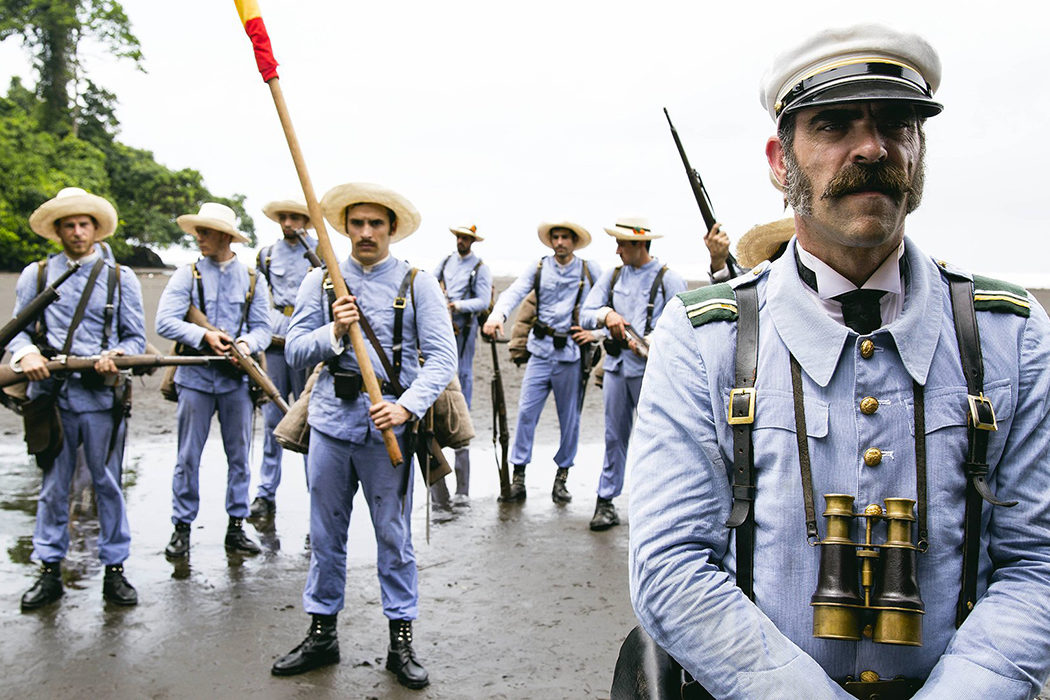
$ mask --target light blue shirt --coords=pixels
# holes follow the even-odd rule
[[[472,294],[470,280],[474,269],[481,260],[472,251],[465,257],[454,254],[445,259],[438,271],[440,280],[444,282],[445,294],[449,301],[454,303],[456,324],[462,326],[470,314],[477,314],[487,310],[492,300],[492,274],[490,269],[484,262],[478,266]]]
[[[134,271],[122,265],[119,272],[119,286],[114,287],[114,312],[108,339],[108,350],[123,350],[125,354],[141,354],[146,349],[141,287]],[[64,346],[72,319],[84,293],[91,270],[101,254],[100,246],[96,245],[92,253],[81,260],[82,266],[58,288],[60,297],[49,305],[44,312],[48,345],[60,352]],[[96,280],[82,320],[74,332],[70,354],[76,356],[92,356],[101,352],[109,272],[115,265],[111,258],[105,258],[104,266]],[[110,389],[88,390],[81,385],[78,373],[69,373],[58,394],[59,408],[81,412],[110,410],[114,394]],[[37,295],[38,263],[32,263],[23,270],[16,284],[15,315]],[[70,259],[63,253],[58,253],[47,260],[44,286],[49,285],[67,269]],[[34,344],[29,332],[36,328],[34,323],[10,341],[7,349],[14,355],[30,350]],[[31,382],[27,390],[28,396],[32,398],[50,389],[52,379],[45,382]]]
[[[291,318],[283,313],[283,307],[294,305],[299,286],[312,267],[305,255],[305,250],[301,242],[296,240],[293,246],[283,237],[272,245],[262,249],[259,254],[263,264],[262,268],[257,268],[260,272],[265,270],[273,307],[270,312],[271,328],[273,335],[282,336],[286,334]],[[311,237],[306,238],[311,250],[316,250],[317,240]]]
[[[435,277],[421,270],[407,293],[402,326],[402,359],[399,382],[406,390],[396,401],[416,417],[421,417],[455,376],[458,362],[456,347],[444,297]],[[389,255],[389,257],[366,270],[350,257],[340,265],[341,272],[362,313],[372,327],[387,358],[392,361],[394,314],[393,303],[410,265]],[[286,341],[285,354],[290,365],[303,368],[311,367],[336,355],[331,340],[331,320],[328,297],[322,288],[323,269],[313,269],[300,287]],[[335,397],[332,377],[326,365],[317,379],[309,404],[309,426],[335,438],[362,445],[376,430],[368,415],[370,400],[365,390],[353,401]],[[340,370],[361,372],[351,348],[337,354]],[[365,338],[373,370],[380,381],[389,379],[371,343]],[[418,366],[420,354],[427,359],[423,367]],[[405,427],[400,426],[394,430],[399,434]],[[386,394],[387,400],[395,400],[392,394]]]
[[[988,443],[989,481],[1000,500],[1018,500],[1016,508],[984,507],[977,605],[959,631],[953,625],[960,588],[962,531],[966,482],[962,466],[967,446],[966,395],[947,286],[935,264],[906,239],[908,273],[903,311],[894,322],[868,336],[876,344],[872,359],[861,359],[859,336],[829,318],[798,278],[792,246],[757,282],[760,310],[757,404],[753,436],[756,481],[755,604],[736,587],[733,536],[724,525],[731,508],[732,435],[726,418],[729,390],[734,384],[735,322],[711,322],[693,329],[678,298],[671,301],[656,331],[628,455],[632,471],[630,585],[635,611],[646,630],[717,698],[848,697],[833,681],[871,669],[883,677],[930,677],[915,698],[1034,698],[1050,672],[1050,324],[1034,300],[1030,319],[1007,313],[978,312],[987,394],[994,406],[999,425]],[[817,582],[820,549],[807,545],[788,356],[792,352],[803,368],[806,422],[820,537],[826,534],[822,494],[852,494],[858,511],[887,497],[916,498],[912,382],[924,384],[929,506],[929,551],[917,557],[918,580],[925,607],[921,648],[813,638],[810,599]],[[871,446],[883,451],[881,464],[865,467],[862,455]],[[868,395],[880,401],[876,414],[862,415],[857,405]],[[863,539],[862,524],[854,522],[853,540]]]
[[[560,265],[552,255],[542,258],[543,265],[540,278],[538,321],[562,333],[568,333],[573,323],[573,312],[578,298],[581,307],[594,281],[601,273],[600,267],[594,262],[587,262],[576,256],[566,265]],[[540,261],[536,260],[497,298],[492,315],[505,320],[511,311],[519,305],[533,288],[536,268]],[[556,349],[550,336],[538,340],[534,332],[530,332],[526,347],[532,355],[561,362],[572,362],[580,359],[578,345],[569,338],[563,349]],[[584,263],[588,266],[591,282],[581,273]],[[581,292],[581,276],[583,283]]]
[[[648,303],[653,283],[663,264],[655,257],[639,268],[623,265],[613,291],[613,307],[640,336],[645,334]],[[603,272],[587,296],[580,315],[582,328],[594,329],[599,327],[599,310],[608,306],[610,286],[615,269]],[[654,328],[668,300],[687,288],[685,280],[672,270],[668,269],[663,276],[655,297],[651,323]],[[604,371],[619,372],[628,377],[641,376],[645,370],[645,360],[625,348],[618,356],[605,354]]]
[[[247,344],[252,354],[263,350],[271,343],[270,310],[269,294],[265,278],[257,274],[255,289],[250,308],[242,327],[245,303],[250,281],[248,267],[235,258],[223,266],[204,256],[195,263],[202,279],[204,291],[204,311],[211,324]],[[163,291],[157,309],[156,330],[159,335],[207,353],[212,351],[201,346],[207,329],[184,320],[190,305],[201,308],[197,282],[193,277],[192,265],[185,265],[174,273]],[[202,392],[220,394],[235,390],[244,382],[248,381],[247,376],[232,377],[211,366],[182,366],[175,371],[175,383]]]

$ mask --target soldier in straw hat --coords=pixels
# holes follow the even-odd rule
[[[471,249],[474,244],[485,239],[477,233],[476,225],[449,228],[456,240],[456,253],[448,256],[440,263],[436,271],[436,276],[446,296],[456,338],[459,360],[458,375],[462,391],[469,407],[472,397],[474,356],[477,338],[475,319],[486,313],[492,302],[492,271]],[[455,449],[456,492],[451,501],[451,505],[460,507],[469,505],[469,477],[470,473],[469,446]],[[437,504],[448,506],[450,500],[447,487],[443,479],[432,486],[432,493]]]
[[[117,213],[110,201],[76,187],[64,188],[32,213],[29,226],[35,233],[60,245],[62,251],[24,269],[16,285],[16,314],[74,260],[82,266],[63,284],[61,297],[48,306],[37,323],[14,338],[9,345],[12,366],[24,372],[30,382],[27,394],[33,405],[57,406],[60,445],[36,456],[43,471],[32,554],[43,563],[40,577],[21,600],[22,610],[32,610],[57,600],[63,593],[60,566],[69,546],[69,491],[77,460],[77,450],[82,447],[95,492],[99,517],[98,556],[105,566],[103,597],[117,605],[136,605],[138,594],[123,575],[123,563],[129,555],[130,533],[121,486],[121,458],[126,431],[125,410],[125,381],[111,359],[113,355],[143,353],[145,341],[141,288],[135,274],[102,254],[99,243],[116,231]],[[45,358],[57,353],[81,356],[101,355],[93,371],[50,377]],[[27,428],[33,420],[27,407]]]
[[[182,230],[195,238],[202,256],[197,262],[179,268],[172,276],[160,297],[156,319],[157,333],[188,348],[221,355],[229,352],[229,344],[237,342],[248,355],[264,350],[271,342],[269,296],[267,281],[237,259],[230,244],[250,242],[237,228],[234,210],[220,203],[204,202],[197,215],[181,215],[175,220]],[[259,546],[244,533],[242,520],[249,516],[249,470],[248,455],[253,407],[247,376],[225,362],[219,365],[177,368],[174,379],[178,394],[178,454],[173,476],[172,519],[175,528],[164,554],[175,560],[189,555],[191,525],[199,512],[199,465],[213,414],[218,413],[228,471],[225,504],[229,520],[224,543],[228,551],[250,555],[259,554]],[[203,312],[218,331],[211,331],[184,319],[191,305]]]
[[[311,615],[311,624],[305,640],[273,664],[273,675],[293,675],[340,661],[335,620],[344,603],[347,535],[354,495],[361,487],[371,515],[377,542],[377,564],[384,615],[388,618],[390,638],[386,666],[406,688],[422,688],[430,682],[427,672],[414,654],[412,621],[418,616],[418,577],[411,537],[412,486],[413,474],[408,425],[423,415],[456,374],[456,350],[444,295],[435,279],[389,254],[390,244],[408,237],[419,227],[420,215],[407,199],[386,187],[367,183],[348,183],[329,190],[320,203],[328,223],[351,240],[352,254],[339,268],[352,294],[335,299],[322,269],[311,270],[300,287],[286,342],[286,354],[290,365],[306,368],[325,362],[312,392],[309,409],[309,468],[311,561],[303,598],[304,611]],[[371,405],[354,353],[346,351],[349,324],[366,318],[395,376],[388,376],[374,348],[369,348],[371,362],[382,387],[383,401]],[[392,468],[380,431],[393,429],[405,459]]]
[[[307,250],[316,250],[317,240],[306,235],[306,228],[312,228],[306,204],[299,200],[288,199],[269,202],[262,210],[266,217],[280,224],[283,236],[277,242],[262,248],[257,255],[256,272],[265,278],[270,291],[272,344],[266,351],[266,365],[267,373],[282,396],[289,397],[293,400],[302,392],[306,382],[306,370],[291,368],[284,359],[284,340],[294,308],[295,297],[301,282],[312,267]],[[283,415],[277,406],[268,401],[262,408],[265,423],[263,453],[256,496],[251,504],[250,515],[254,518],[272,517],[276,510],[276,492],[281,480],[283,450],[274,437],[273,431]],[[304,454],[304,469],[307,458]]]
[[[656,332],[631,444],[631,597],[642,627],[714,697],[1031,698],[1050,675],[1050,610],[1030,602],[1050,599],[1050,401],[1050,319],[1022,288],[938,264],[905,235],[905,223],[923,195],[924,121],[943,109],[933,98],[942,73],[936,51],[920,37],[871,24],[819,33],[776,58],[762,85],[762,102],[777,127],[765,146],[768,161],[793,207],[796,234],[782,257],[726,284],[685,293],[669,304]],[[819,508],[824,494],[853,541],[865,542],[865,520],[881,557],[871,563],[876,582],[856,576],[854,546],[813,547],[829,530]],[[881,516],[894,515],[892,539]]]
[[[629,326],[643,337],[649,336],[669,299],[687,289],[685,280],[650,254],[652,241],[663,236],[652,231],[647,219],[640,217],[619,217],[613,227],[605,227],[605,232],[616,240],[616,252],[623,264],[602,273],[586,298],[580,316],[583,328],[607,328],[612,337],[605,341],[604,379],[602,387],[605,421],[605,456],[597,490],[595,513],[589,525],[591,530],[602,531],[619,524],[619,518],[612,500],[622,492],[628,443],[646,363],[644,354],[636,341],[627,335],[625,326]]]
[[[532,290],[536,295],[536,320],[531,329],[527,345],[530,355],[521,387],[517,425],[509,460],[515,465],[509,500],[520,501],[526,499],[525,470],[531,458],[535,428],[547,397],[553,390],[558,413],[561,439],[554,459],[557,469],[551,494],[554,503],[568,503],[572,498],[566,486],[569,468],[573,465],[578,445],[580,413],[581,346],[594,342],[595,334],[580,327],[579,315],[583,301],[600,272],[599,266],[575,256],[575,252],[591,243],[590,233],[580,224],[565,220],[541,223],[537,230],[540,241],[555,252],[532,263],[498,298],[483,328],[484,335],[502,334],[504,321]]]

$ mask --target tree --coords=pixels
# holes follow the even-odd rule
[[[139,42],[131,30],[130,23],[120,3],[113,0],[0,0],[0,41],[17,34],[33,57],[33,66],[38,74],[37,93],[42,100],[39,122],[44,130],[59,135],[77,131],[79,124],[77,117],[82,107],[98,110],[90,101],[102,95],[113,96],[88,81],[83,92],[80,88],[81,77],[85,73],[78,51],[82,41],[91,40],[101,44],[110,55],[131,60],[141,70],[143,58]],[[69,87],[73,84],[74,96],[71,101]]]

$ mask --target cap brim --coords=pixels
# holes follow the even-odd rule
[[[904,102],[914,105],[923,119],[938,115],[943,109],[943,105],[930,98],[905,84],[883,80],[855,81],[829,87],[802,98],[787,107],[780,116],[811,107],[826,105],[871,101],[885,101]]]

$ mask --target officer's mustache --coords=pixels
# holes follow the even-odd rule
[[[885,194],[898,201],[908,194],[912,192],[912,183],[906,171],[899,165],[887,162],[868,164],[852,163],[844,167],[827,185],[821,196],[822,199],[836,198],[854,193],[875,191]]]

